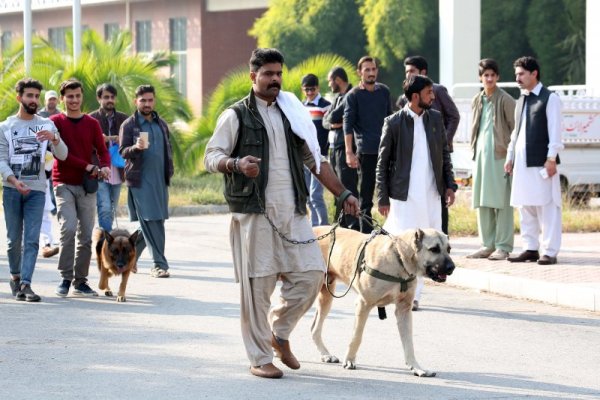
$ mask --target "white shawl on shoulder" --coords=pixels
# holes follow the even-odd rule
[[[321,153],[318,141],[316,128],[310,116],[308,110],[292,92],[280,91],[277,97],[277,103],[289,121],[292,129],[295,134],[306,142],[315,160],[316,166],[316,173],[320,172]]]

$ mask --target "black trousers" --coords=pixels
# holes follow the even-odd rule
[[[449,217],[448,208],[446,204],[446,201],[445,196],[441,196],[442,214],[442,231],[447,235],[448,235],[448,231]]]
[[[373,198],[375,186],[377,161],[378,155],[376,154],[359,154],[358,157],[360,165],[358,170],[359,186],[359,196],[361,213],[371,218],[371,210],[373,206]],[[363,233],[369,233],[373,230],[373,226],[368,222],[363,219],[361,222],[360,231]]]
[[[330,162],[334,171],[346,189],[350,190],[354,196],[358,198],[358,189],[357,191],[358,175],[357,170],[349,167],[346,162],[345,153],[345,147],[330,150]],[[356,230],[360,230],[359,220],[353,216],[349,215],[343,215],[340,225],[345,228]],[[341,211],[340,205],[336,203],[336,211],[335,218],[337,219]]]

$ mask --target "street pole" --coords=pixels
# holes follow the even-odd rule
[[[76,65],[80,57],[81,51],[81,0],[74,0],[73,3],[73,57],[74,65]]]
[[[32,62],[32,15],[31,0],[25,0],[24,3],[23,21],[24,31],[23,35],[24,39],[24,57],[25,75],[28,76],[30,75]]]

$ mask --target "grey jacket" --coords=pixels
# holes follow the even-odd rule
[[[497,88],[489,99],[493,106],[494,124],[493,122],[494,138],[494,147],[495,159],[505,159],[507,155],[507,151],[513,129],[515,125],[514,113],[516,100],[501,88]],[[473,112],[471,135],[471,146],[473,153],[473,159],[475,161],[477,144],[483,105],[483,97],[486,94],[482,91],[473,98],[471,107]]]

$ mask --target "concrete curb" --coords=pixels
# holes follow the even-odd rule
[[[521,277],[458,267],[446,283],[452,286],[473,289],[507,296],[544,302],[549,304],[563,306],[596,312],[600,312],[600,288],[588,287],[578,284],[547,282]]]
[[[169,217],[195,216],[199,215],[216,214],[221,214],[228,213],[229,209],[227,205],[194,205],[190,206],[183,206],[169,207]],[[117,212],[118,217],[128,217],[128,209],[127,205],[119,205]]]

